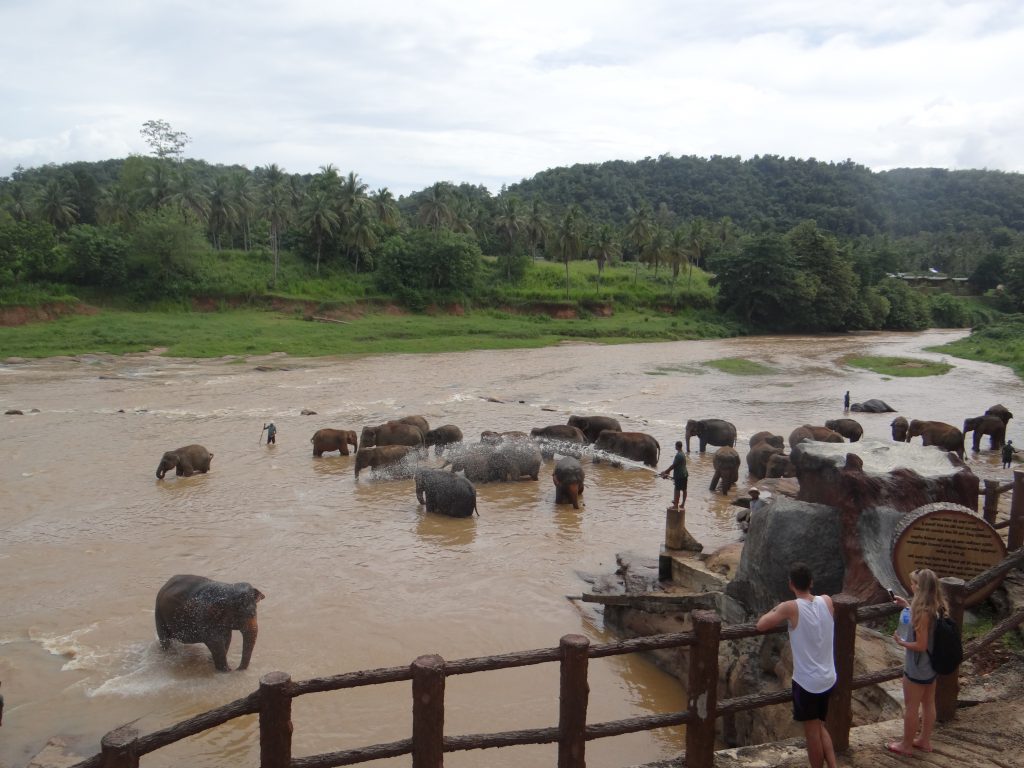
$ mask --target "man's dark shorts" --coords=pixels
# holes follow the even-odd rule
[[[822,693],[811,693],[802,688],[797,682],[792,681],[793,707],[793,719],[798,722],[817,720],[825,721],[827,719],[829,699],[834,687]]]
[[[688,482],[688,476],[684,476],[681,478],[674,478],[674,484],[675,490],[682,491],[686,491]]]

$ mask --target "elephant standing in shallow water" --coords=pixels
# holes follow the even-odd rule
[[[704,453],[707,445],[735,447],[736,438],[736,427],[731,423],[721,419],[708,419],[694,420],[687,420],[685,431],[686,452],[690,453],[690,438],[696,435],[699,439],[699,452]]]
[[[353,451],[358,451],[358,440],[354,430],[320,429],[311,438],[314,457],[321,457],[324,452],[339,451],[341,456],[349,456],[348,446],[353,445]]]
[[[642,462],[648,466],[656,468],[660,455],[660,445],[654,437],[648,434],[639,432],[624,432],[609,430],[603,430],[594,445],[595,449],[636,461]]]
[[[621,426],[617,419],[612,417],[600,416],[583,416],[571,415],[568,420],[567,425],[576,427],[582,431],[586,438],[588,443],[595,443],[602,430],[606,429],[616,431],[622,431]]]
[[[211,461],[214,455],[201,445],[193,444],[171,451],[164,452],[155,474],[158,479],[163,479],[167,471],[175,468],[177,476],[191,476],[195,473],[205,473],[209,471]]]
[[[1000,416],[993,414],[987,414],[982,416],[965,419],[962,431],[966,437],[967,432],[973,432],[972,443],[972,449],[975,453],[980,450],[981,439],[983,435],[989,435],[991,449],[996,450],[1001,449],[1005,441],[1006,424]]]
[[[472,483],[465,477],[442,470],[434,469],[418,470],[415,475],[415,489],[417,501],[425,506],[427,512],[443,514],[454,517],[471,517],[475,512],[478,516],[476,490]]]
[[[897,442],[908,442],[909,422],[904,416],[897,416],[891,423],[891,429],[892,439]]]
[[[229,671],[226,657],[231,641],[232,630],[240,630],[243,640],[243,649],[238,671],[248,668],[258,632],[256,613],[257,603],[266,596],[246,582],[230,584],[214,581],[205,577],[192,575],[177,575],[170,578],[159,591],[155,602],[155,621],[157,634],[162,648],[168,650],[171,638],[187,644],[204,643],[212,654],[215,668],[219,671]]]
[[[584,489],[585,473],[579,461],[573,457],[563,457],[557,462],[552,475],[552,480],[556,488],[555,503],[560,504],[571,503],[574,509],[578,509]]]
[[[861,424],[854,419],[846,418],[830,420],[825,422],[825,427],[836,432],[849,440],[851,443],[859,441],[863,434],[863,428]]]
[[[722,494],[727,494],[730,488],[737,482],[740,463],[740,457],[735,448],[725,446],[719,448],[713,458],[714,472],[709,489],[713,492],[720,483]]]
[[[365,448],[377,446],[423,446],[424,433],[418,426],[401,421],[390,421],[383,424],[371,427],[364,427],[359,438],[359,444]]]
[[[961,460],[965,457],[964,436],[962,431],[951,425],[936,421],[926,421],[914,419],[910,421],[908,435],[908,443],[913,437],[921,436],[923,446],[934,445],[946,451],[956,453]]]

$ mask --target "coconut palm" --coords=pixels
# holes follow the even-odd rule
[[[144,175],[143,185],[139,192],[139,205],[145,209],[155,210],[166,204],[171,194],[172,185],[171,174],[171,167],[168,163],[159,161],[150,161]]]
[[[239,220],[239,210],[234,202],[234,192],[233,179],[224,174],[220,174],[214,178],[208,199],[207,218],[208,230],[215,249],[220,250],[222,243],[221,238],[223,233],[229,233]]]
[[[4,207],[16,221],[24,221],[31,217],[33,193],[31,189],[27,184],[20,182],[13,182],[7,185],[4,201]]]
[[[569,261],[579,258],[582,251],[584,222],[582,220],[582,212],[578,205],[572,204],[569,208],[560,223],[556,235],[556,242],[559,254],[565,265],[566,277],[566,298],[569,299]]]
[[[655,225],[652,232],[651,237],[645,252],[645,259],[647,264],[654,266],[654,277],[657,279],[659,267],[661,262],[665,257],[669,240],[669,236],[665,229],[659,225]]]
[[[132,220],[135,215],[135,207],[132,194],[123,183],[117,182],[103,189],[100,196],[99,211],[100,221],[105,224],[124,224]]]
[[[386,186],[369,195],[373,204],[376,217],[379,223],[387,230],[395,230],[401,225],[401,215],[394,196]]]
[[[340,227],[340,219],[335,209],[333,197],[326,189],[314,189],[311,194],[307,196],[300,214],[303,225],[314,237],[316,244],[316,273],[319,274],[322,248],[322,244],[325,237],[332,237]]]
[[[58,230],[66,230],[78,220],[78,209],[73,200],[71,193],[59,179],[54,178],[49,180],[40,192],[37,201],[37,207],[41,216]]]
[[[208,217],[209,199],[207,192],[187,168],[182,167],[179,171],[171,177],[171,184],[167,200],[168,204],[174,205],[184,215],[193,215],[199,220],[205,223]]]
[[[605,265],[619,254],[620,248],[613,229],[611,225],[606,223],[600,226],[594,234],[590,249],[591,254],[597,263],[598,271],[598,293],[600,293],[601,279]]]
[[[242,246],[245,251],[251,247],[251,223],[257,214],[259,203],[259,193],[254,176],[246,171],[233,171],[228,178],[228,185],[230,189],[229,200],[231,208],[234,213],[234,219],[229,222],[232,233],[232,244],[234,240],[234,232],[237,231],[241,236]]]
[[[704,257],[709,247],[709,230],[706,222],[702,217],[697,217],[691,221],[689,228],[690,260],[688,275],[688,289],[692,281],[692,268],[695,263],[702,266],[704,262]]]
[[[639,262],[643,259],[644,250],[650,242],[654,226],[650,207],[646,202],[642,202],[638,207],[628,209],[629,219],[625,233],[626,238],[632,242],[637,249],[634,280],[635,285],[637,281]]]
[[[529,213],[526,216],[524,224],[527,241],[530,246],[531,258],[535,259],[538,246],[545,245],[550,231],[550,224],[543,205],[539,199],[533,199]]]
[[[495,219],[495,227],[499,234],[504,239],[507,250],[506,264],[507,268],[507,279],[511,282],[512,276],[511,269],[517,242],[525,230],[526,222],[521,214],[519,202],[517,198],[509,196],[499,200],[497,215]]]
[[[453,217],[451,208],[449,204],[450,196],[449,186],[443,182],[437,182],[423,192],[417,215],[419,224],[436,232],[442,227],[447,226],[451,223]]]
[[[371,251],[377,244],[378,240],[375,225],[376,223],[371,203],[364,199],[355,208],[351,214],[347,237],[349,248],[355,252],[355,270],[358,274],[359,266],[359,257],[361,253]]]
[[[673,230],[668,240],[665,256],[672,269],[673,285],[676,281],[682,265],[688,263],[690,259],[689,229],[685,226],[679,226]]]
[[[286,183],[284,172],[275,165],[267,167],[267,172],[263,174],[262,205],[263,214],[267,218],[270,228],[270,243],[273,257],[274,267],[272,286],[276,288],[276,284],[279,268],[279,245],[280,233],[287,222],[291,211],[290,198],[290,192]]]

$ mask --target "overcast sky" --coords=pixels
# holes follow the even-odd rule
[[[1024,171],[1024,4],[1020,0],[965,2],[933,0],[717,0],[713,2],[578,0],[419,0],[355,1],[165,0],[0,0],[0,176],[22,166],[124,157],[149,152],[138,131],[144,121],[161,118],[192,137],[185,156],[251,168],[275,162],[289,172],[313,172],[327,163],[359,173],[370,186],[405,194],[440,180],[483,184],[494,191],[552,166],[662,155],[779,155],[835,161],[852,160],[875,169],[930,166]]]

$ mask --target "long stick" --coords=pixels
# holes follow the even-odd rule
[[[258,445],[262,445],[262,440],[263,432],[266,431],[267,426],[264,423],[262,430],[261,429],[261,434],[259,438]]]

